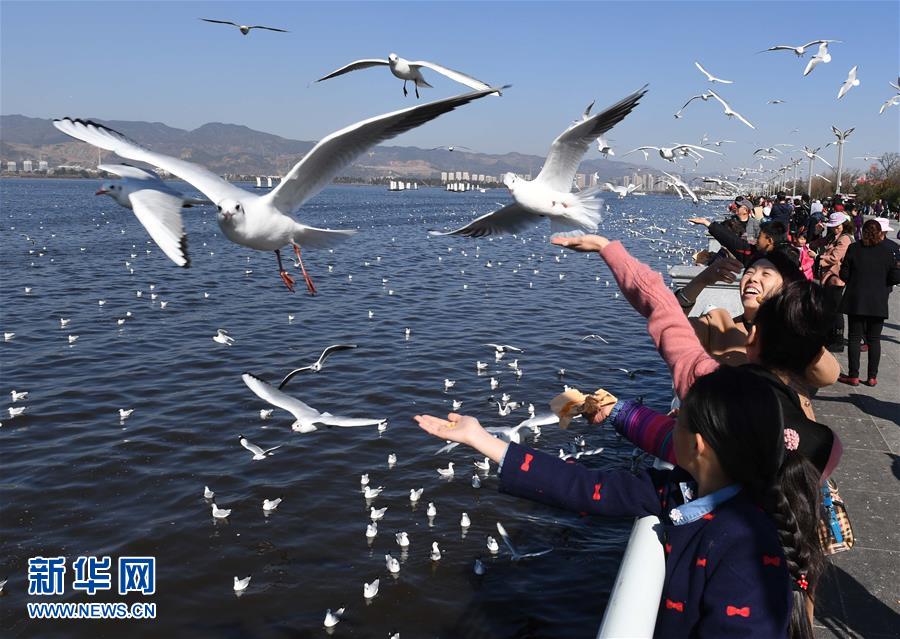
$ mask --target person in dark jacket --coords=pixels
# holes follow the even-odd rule
[[[697,639],[743,636],[778,638],[813,637],[806,608],[824,561],[816,533],[817,509],[800,509],[794,505],[816,499],[818,473],[797,449],[804,436],[783,420],[777,399],[765,382],[742,368],[723,367],[697,380],[686,396],[671,438],[678,467],[670,471],[593,470],[520,444],[503,441],[486,432],[475,418],[451,413],[446,420],[427,415],[415,416],[418,425],[433,436],[470,445],[499,465],[500,491],[584,514],[612,516],[658,516],[666,555],[666,566],[654,637],[693,637]]]
[[[852,386],[859,385],[861,340],[864,336],[868,349],[868,376],[865,385],[876,386],[880,355],[880,337],[885,319],[889,316],[888,297],[892,285],[900,283],[900,271],[891,247],[884,242],[885,233],[878,221],[871,219],[863,225],[862,241],[850,245],[841,265],[841,278],[846,284],[839,311],[849,316],[848,374],[839,376],[839,381]]]
[[[709,233],[726,249],[736,257],[745,267],[774,250],[787,254],[795,265],[799,264],[799,251],[787,240],[787,227],[779,221],[768,221],[761,224],[754,244],[736,234],[722,223],[718,222],[712,222],[706,218],[694,217],[687,221],[707,226]]]
[[[783,192],[778,192],[776,200],[776,204],[773,206],[769,216],[770,221],[778,221],[785,225],[785,228],[789,228],[790,223],[793,212],[793,207],[787,201],[786,194]]]

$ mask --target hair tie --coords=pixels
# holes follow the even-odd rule
[[[800,437],[796,430],[788,428],[784,430],[784,442],[786,450],[797,450],[799,446]]]
[[[801,574],[799,578],[796,581],[798,587],[804,591],[806,591],[808,587],[808,582],[805,574]]]

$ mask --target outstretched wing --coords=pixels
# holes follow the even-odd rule
[[[308,421],[318,420],[321,416],[319,412],[299,400],[291,397],[250,373],[242,373],[242,380],[254,394],[268,403],[291,413],[297,420]]]
[[[357,70],[368,68],[375,66],[389,66],[388,60],[380,59],[362,59],[350,63],[316,80],[316,82],[320,82],[329,79]]]
[[[133,212],[150,236],[165,254],[170,259],[179,266],[186,268],[190,266],[190,260],[187,254],[187,238],[183,227],[181,211],[184,201],[181,195],[176,195],[166,191],[161,191],[151,187],[130,192],[129,197]]]
[[[293,238],[296,243],[306,248],[329,248],[357,233],[355,229],[338,230],[332,229],[323,229],[309,226],[297,223],[297,227],[301,230],[295,230]]]
[[[284,33],[288,33],[289,31],[282,29],[259,25],[254,25],[249,27],[249,29],[262,29],[267,30]]]
[[[381,419],[361,418],[352,418],[332,415],[325,413],[316,421],[326,426],[347,427],[356,427],[377,425],[382,423],[386,420]]]
[[[151,171],[130,165],[122,163],[120,164],[101,164],[97,166],[98,170],[114,174],[124,178],[147,181],[148,184],[152,182],[157,185],[161,185],[165,188],[170,190],[160,178],[157,174]]]
[[[513,234],[524,231],[540,222],[542,216],[531,213],[516,203],[512,203],[496,211],[484,215],[474,220],[461,228],[447,232],[429,231],[430,235],[440,236],[451,235],[457,235],[476,238],[507,233]]]
[[[357,345],[353,344],[334,344],[325,348],[318,359],[318,363],[321,365],[332,353],[357,348]]]
[[[201,20],[211,23],[230,25],[235,27],[239,27],[242,25],[229,21],[217,20],[213,19],[209,19],[201,18]]]
[[[477,91],[408,108],[378,116],[356,123],[329,135],[322,140],[297,163],[274,190],[261,198],[284,213],[291,213],[330,183],[337,173],[350,164],[360,155],[380,143],[412,129],[470,102],[484,97],[498,89]]]
[[[645,86],[602,112],[571,126],[554,140],[542,169],[535,181],[557,191],[569,192],[579,164],[592,142],[607,132],[630,113],[647,90]]]
[[[447,77],[454,81],[479,91],[492,88],[489,85],[473,77],[438,64],[426,61],[416,61],[408,63],[412,66],[424,67],[430,69]],[[495,95],[500,96],[502,93],[498,90]]]
[[[88,120],[66,118],[53,120],[53,125],[63,133],[97,147],[112,151],[122,157],[151,164],[178,176],[191,184],[205,195],[213,202],[218,202],[227,197],[238,199],[247,197],[249,193],[229,183],[217,175],[199,165],[149,150],[133,141],[117,131],[98,123]]]

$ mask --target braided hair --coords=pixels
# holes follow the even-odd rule
[[[749,497],[769,514],[775,523],[794,589],[789,635],[791,639],[812,639],[813,635],[807,607],[824,566],[824,556],[818,537],[820,473],[811,462],[796,450],[787,450],[781,406],[772,388],[765,379],[744,368],[723,366],[712,373],[697,379],[685,398],[680,409],[686,427],[693,432],[699,433],[715,453],[723,469],[732,480],[742,485]]]

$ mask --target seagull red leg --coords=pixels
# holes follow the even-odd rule
[[[294,292],[294,280],[287,271],[283,267],[279,248],[275,252],[278,264],[279,272],[282,280],[290,292]]]
[[[307,285],[309,291],[311,295],[315,295],[317,291],[313,283],[311,278],[308,274],[303,264],[300,249],[300,248],[296,243],[292,244],[296,256],[301,268],[303,276]]]

